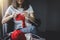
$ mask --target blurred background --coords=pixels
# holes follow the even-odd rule
[[[48,40],[56,40],[60,39],[58,36],[60,36],[60,1],[58,0],[29,0],[35,12],[35,17],[38,19],[40,19],[41,23],[39,27],[38,26],[39,33],[37,33],[41,35],[40,36],[47,39]],[[3,33],[2,30],[3,32],[3,28],[1,22],[2,17],[4,14],[4,13],[9,5],[10,5],[12,0],[0,0],[0,34],[4,34]],[[1,36],[3,35],[0,35]]]
[[[1,36],[2,32],[2,26],[1,22],[2,18],[2,10],[3,4],[2,6],[3,2],[4,1],[0,0],[0,38],[2,35]]]

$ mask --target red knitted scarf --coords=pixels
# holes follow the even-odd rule
[[[22,26],[23,28],[26,27],[25,22],[25,16],[20,14],[18,14],[16,18],[16,21],[18,21],[22,20]]]

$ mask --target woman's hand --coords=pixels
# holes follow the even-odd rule
[[[15,12],[12,14],[13,19],[14,18],[17,18],[15,17],[19,14]]]
[[[10,14],[6,13],[2,20],[2,24],[3,24],[7,22],[12,18],[16,17],[18,15],[16,14],[8,15]]]
[[[28,17],[28,13],[27,12],[23,12],[22,15],[25,15],[23,16]]]

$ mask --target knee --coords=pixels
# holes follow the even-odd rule
[[[36,29],[33,25],[31,28],[31,32],[34,32]]]
[[[33,27],[32,26],[32,30],[35,30],[37,28]]]

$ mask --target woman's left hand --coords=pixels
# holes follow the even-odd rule
[[[28,13],[27,12],[23,12],[23,14],[26,18],[28,15]]]

